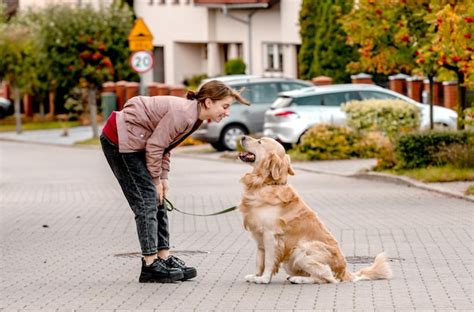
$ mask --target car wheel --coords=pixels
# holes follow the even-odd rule
[[[230,125],[223,129],[220,137],[219,144],[226,150],[228,150],[233,151],[237,149],[237,140],[242,136],[248,134],[248,131],[243,127],[239,125]]]

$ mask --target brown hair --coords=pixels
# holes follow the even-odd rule
[[[212,80],[202,85],[198,91],[196,92],[189,90],[186,95],[186,98],[192,100],[197,100],[199,104],[204,102],[207,97],[213,101],[221,100],[228,96],[232,97],[237,101],[241,103],[246,105],[250,105],[250,102],[241,96],[242,89],[239,91],[233,89],[226,84],[220,81],[216,80]]]

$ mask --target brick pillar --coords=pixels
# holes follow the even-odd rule
[[[406,79],[407,85],[407,96],[418,102],[422,102],[422,96],[423,78],[414,76]]]
[[[152,83],[150,83],[147,85],[148,93],[149,96],[155,96],[159,95],[158,90],[159,92],[159,84],[154,82]]]
[[[456,109],[457,107],[457,81],[447,81],[443,82],[444,102],[444,106],[452,109]]]
[[[140,84],[136,82],[127,82],[125,88],[126,86],[126,93],[125,97],[126,101],[130,99],[135,96],[138,96],[139,94]]]
[[[360,73],[356,75],[351,75],[351,77],[352,83],[357,84],[357,83],[364,84],[373,84],[372,77],[373,76],[365,73]]]
[[[397,92],[401,94],[406,95],[406,79],[410,76],[403,74],[399,74],[395,75],[389,76],[389,85],[391,90]]]
[[[117,98],[117,110],[122,110],[126,100],[126,86],[127,82],[125,81],[118,81],[115,85],[115,90]]]
[[[33,99],[31,95],[27,94],[26,93],[23,97],[23,109],[25,117],[33,117]]]
[[[170,94],[170,90],[169,86],[168,86],[165,84],[158,84],[158,95],[168,95]]]
[[[315,85],[317,86],[324,85],[331,85],[333,79],[331,77],[323,76],[320,76],[312,78],[311,82]]]
[[[441,100],[441,83],[435,80],[434,78],[433,86],[433,90],[432,101],[433,105],[443,106],[442,105]],[[423,82],[424,86],[423,91],[424,95],[425,93],[428,99],[430,91],[429,81],[430,80],[426,79]],[[429,104],[429,102],[427,99],[427,104]]]
[[[170,95],[180,97],[185,97],[186,91],[185,87],[181,85],[177,85],[179,86],[174,86],[170,87]]]
[[[115,93],[116,86],[115,82],[113,82],[109,81],[102,84],[102,92],[110,92]]]
[[[1,81],[0,84],[1,88],[0,91],[0,95],[7,99],[11,99],[11,91],[10,86],[7,81]]]

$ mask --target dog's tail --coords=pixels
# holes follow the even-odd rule
[[[355,282],[362,280],[390,279],[392,276],[392,271],[390,266],[386,259],[386,258],[383,252],[376,256],[374,263],[369,267],[364,268],[352,274],[352,281]]]

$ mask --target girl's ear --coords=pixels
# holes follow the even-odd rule
[[[204,105],[206,109],[209,109],[211,106],[213,102],[212,101],[210,98],[206,98],[204,102]]]

